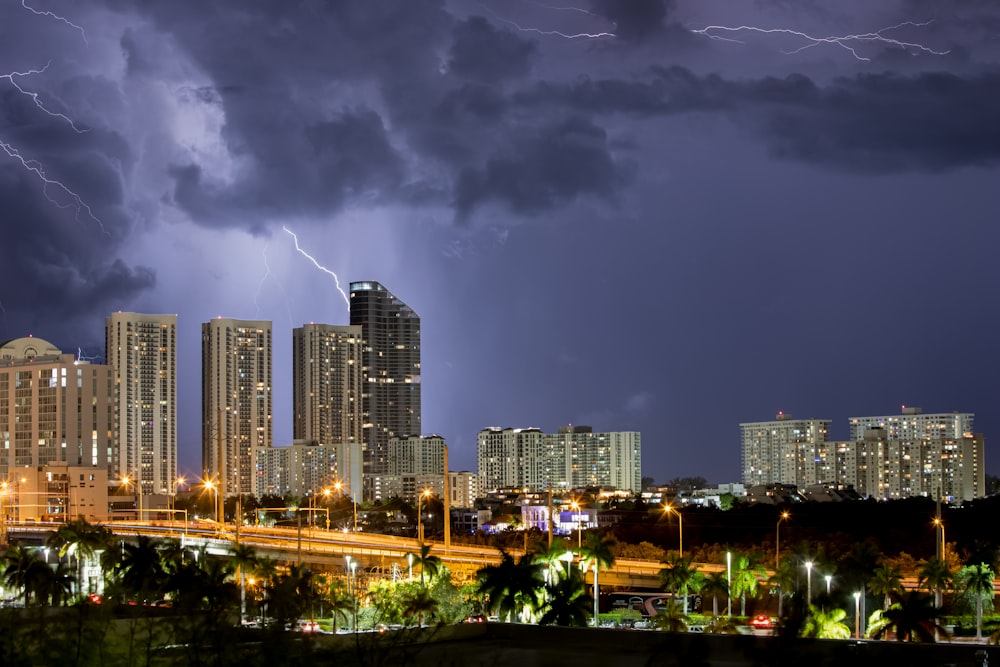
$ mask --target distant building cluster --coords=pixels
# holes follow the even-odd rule
[[[202,324],[202,482],[212,485],[219,512],[225,498],[237,495],[314,495],[331,487],[355,501],[400,498],[412,502],[425,491],[448,500],[453,507],[471,508],[486,490],[512,486],[551,487],[559,491],[583,487],[606,487],[638,492],[641,484],[639,432],[596,433],[589,427],[565,427],[550,435],[534,429],[486,429],[479,435],[479,472],[447,470],[447,446],[442,436],[421,434],[420,318],[414,310],[376,281],[351,282],[348,325],[309,323],[292,330],[293,443],[275,447],[273,432],[273,322],[219,317]],[[118,312],[106,318],[106,364],[92,364],[64,353],[45,340],[29,337],[0,344],[0,496],[24,518],[64,514],[104,518],[117,507],[165,508],[184,480],[177,478],[177,315]],[[120,502],[128,491],[136,504]]]
[[[779,412],[774,421],[741,424],[743,484],[749,489],[779,485],[793,485],[800,489],[814,486],[849,487],[860,496],[886,500],[922,496],[960,501],[985,496],[984,438],[973,432],[973,413],[951,413],[924,414],[920,408],[904,407],[899,415],[850,418],[850,439],[846,441],[828,441],[829,420],[815,419],[800,420]]]

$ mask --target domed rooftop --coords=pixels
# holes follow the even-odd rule
[[[46,340],[29,336],[21,338],[9,340],[0,344],[0,361],[16,361],[31,360],[37,357],[60,356],[63,352]]]

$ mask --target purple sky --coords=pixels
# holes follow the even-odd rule
[[[574,6],[517,0],[387,1],[3,0],[0,11],[0,340],[33,334],[85,355],[103,356],[103,319],[114,310],[179,314],[181,469],[200,467],[200,324],[215,316],[274,320],[274,442],[291,442],[291,328],[310,321],[346,325],[348,310],[332,279],[295,250],[294,240],[342,280],[379,280],[422,316],[424,430],[446,436],[455,468],[475,469],[475,434],[486,426],[535,426],[551,432],[565,423],[643,432],[644,474],[660,481],[685,474],[732,482],[740,477],[739,422],[771,419],[777,411],[833,420],[832,438],[846,438],[849,416],[896,413],[901,404],[973,412],[989,447],[998,433],[998,249],[1000,207],[1000,5],[982,0],[821,1],[817,0],[582,0]],[[797,32],[721,30],[744,25]],[[987,454],[987,472],[1000,473],[1000,462]]]

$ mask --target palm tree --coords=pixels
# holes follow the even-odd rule
[[[126,543],[123,548],[123,554],[119,565],[121,572],[121,583],[125,590],[132,595],[133,599],[144,600],[154,593],[158,593],[163,582],[165,573],[160,553],[155,542],[149,537],[140,535],[136,539],[136,544]]]
[[[748,593],[753,596],[757,594],[760,581],[764,580],[765,572],[762,565],[754,562],[747,556],[740,556],[736,561],[733,571],[732,590],[734,595],[739,595],[741,600],[741,616],[746,616],[746,597]]]
[[[712,613],[713,617],[718,617],[718,600],[719,596],[728,595],[729,589],[729,583],[724,572],[718,571],[710,574],[705,577],[701,587],[701,592],[703,596],[708,595],[712,596]]]
[[[682,609],[681,605],[674,600],[668,600],[666,605],[656,615],[653,620],[656,626],[663,630],[671,632],[686,632],[688,627],[687,623],[688,619],[687,615]]]
[[[47,575],[45,571],[49,569],[39,556],[38,549],[18,545],[9,547],[4,556],[6,564],[3,574],[3,579],[6,586],[17,589],[21,589],[24,597],[24,606],[28,607],[33,594],[38,601],[41,585]]]
[[[939,607],[943,607],[943,592],[951,586],[954,580],[954,575],[946,561],[936,558],[932,558],[925,563],[919,574],[919,585],[935,593],[935,606]]]
[[[851,629],[843,622],[847,615],[846,611],[842,609],[836,609],[828,610],[810,606],[809,614],[804,623],[801,636],[812,638],[837,639],[850,639]]]
[[[983,597],[988,594],[992,598],[994,591],[994,575],[989,565],[984,562],[977,565],[970,565],[963,568],[957,573],[956,578],[964,592],[974,595],[976,600],[977,631],[976,638],[982,640]]]
[[[544,585],[543,566],[535,562],[533,554],[525,554],[516,560],[509,554],[501,549],[501,560],[499,564],[485,566],[477,571],[477,581],[480,592],[487,598],[488,609],[509,620],[513,620],[521,614],[525,608],[536,609],[539,604],[541,591]]]
[[[62,526],[47,539],[47,546],[56,549],[60,558],[76,559],[76,595],[83,595],[83,572],[87,563],[109,547],[113,538],[111,531],[104,527],[91,524],[83,517],[79,517],[73,522]]]
[[[902,592],[901,572],[899,568],[887,563],[884,563],[877,568],[868,583],[870,589],[874,594],[883,596],[883,610],[888,609],[892,601],[892,594]]]
[[[902,593],[892,593],[894,602],[887,610],[876,612],[868,635],[874,638],[882,638],[892,630],[898,641],[917,641],[929,643],[935,642],[938,635],[947,635],[947,631],[937,623],[941,610],[933,605],[933,596],[917,591],[909,591]]]
[[[239,573],[240,593],[240,620],[241,624],[245,620],[246,612],[246,570],[256,567],[258,560],[255,549],[251,546],[237,543],[232,546],[230,553],[230,560]]]
[[[609,537],[603,532],[590,531],[587,535],[580,555],[582,565],[585,569],[592,566],[594,571],[593,600],[593,620],[595,627],[598,623],[599,613],[599,570],[611,568],[615,562],[613,548],[616,542],[613,537]]]
[[[692,559],[682,557],[672,551],[662,562],[665,563],[665,567],[660,570],[659,575],[661,583],[667,591],[673,593],[675,598],[683,595],[683,605],[682,610],[684,615],[688,614],[687,596],[688,590],[696,592],[700,590],[703,576],[692,564]]]
[[[795,589],[797,581],[798,574],[795,561],[791,558],[785,558],[779,561],[778,569],[768,578],[768,582],[772,587],[772,592],[776,591],[778,598],[778,615],[779,619],[783,617],[783,599]]]
[[[547,595],[545,610],[538,622],[542,625],[554,624],[561,626],[585,626],[590,610],[591,600],[586,591],[585,577],[582,571],[575,567],[568,567],[564,576],[547,584],[545,588]]]
[[[418,626],[423,626],[424,615],[432,617],[437,613],[438,601],[434,598],[426,587],[422,587],[414,591],[403,599],[401,611],[403,617],[408,620],[415,618]]]
[[[412,563],[420,565],[420,580],[421,586],[425,586],[425,571],[427,574],[427,578],[432,579],[437,575],[441,568],[441,560],[439,557],[430,555],[431,545],[424,543],[420,543],[419,554],[411,553],[406,554],[408,558],[412,557]]]

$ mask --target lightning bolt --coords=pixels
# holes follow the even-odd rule
[[[268,278],[273,276],[273,274],[267,256],[268,244],[265,244],[262,253],[265,272],[260,281],[256,292],[254,296],[254,301],[257,319],[261,319],[261,309],[259,303],[259,298],[264,285]],[[292,317],[291,312],[288,306],[288,298],[283,298],[286,308],[286,312],[288,316],[289,325],[294,328],[292,324]],[[283,297],[286,295],[279,281],[278,285]]]
[[[938,56],[946,55],[950,51],[938,51],[919,43],[905,41],[888,36],[884,33],[904,27],[925,27],[934,21],[919,22],[905,21],[894,25],[885,27],[873,32],[824,37],[819,37],[789,28],[763,28],[748,25],[732,26],[711,25],[691,31],[716,40],[743,43],[741,40],[717,34],[722,33],[736,34],[743,32],[750,32],[768,35],[777,34],[805,40],[805,44],[789,51],[781,51],[787,55],[793,55],[814,47],[825,44],[836,45],[848,51],[857,60],[867,62],[871,60],[857,52],[856,43],[876,43]]]
[[[73,208],[78,222],[83,212],[97,224],[104,235],[110,236],[101,219],[97,217],[83,198],[63,183],[47,176],[42,164],[36,160],[26,159],[14,145],[0,139],[0,149],[9,157],[18,161],[22,167],[33,174],[43,183],[42,192],[46,199],[58,208]],[[38,93],[23,88],[17,79],[23,77],[45,73],[51,63],[47,63],[43,68],[30,70],[23,72],[16,71],[0,75],[0,79],[6,79],[21,94],[31,99],[35,106],[45,114],[66,122],[76,133],[81,134],[87,131],[78,127],[71,118],[64,114],[50,109],[42,102]],[[22,0],[22,7],[36,15],[49,17],[67,24],[80,32],[86,44],[87,42],[86,33],[82,28],[63,17],[48,11],[38,10],[28,5],[26,0]],[[68,202],[60,202],[50,194],[50,188],[54,188],[70,199]]]
[[[77,356],[76,361],[86,361],[92,363],[103,358],[102,356],[88,356],[83,353],[82,348],[78,347]]]
[[[343,298],[348,307],[350,306],[349,298],[345,291],[341,287],[339,278],[336,273],[323,266],[312,256],[300,247],[297,235],[285,226],[283,224],[282,229],[293,238],[295,247],[297,251],[313,263],[316,268],[332,276],[335,282],[336,288]]]
[[[558,36],[567,39],[593,39],[609,37],[616,37],[615,33],[610,32],[590,33],[578,33],[574,34],[566,33],[556,30],[544,30],[539,28],[522,26],[512,20],[501,17],[495,11],[480,2],[480,6],[490,13],[496,20],[512,26],[519,31],[533,33],[545,36]],[[575,10],[590,14],[590,12],[578,8],[570,7],[549,7],[545,5],[537,5],[546,8],[560,10]]]
[[[48,62],[42,69],[34,69],[23,72],[12,72],[5,74],[0,74],[0,79],[7,79],[21,94],[31,98],[36,107],[52,117],[58,118],[67,122],[74,131],[82,134],[88,130],[78,128],[72,119],[64,114],[57,112],[51,110],[44,105],[39,98],[39,93],[34,92],[24,89],[15,79],[15,77],[22,77],[44,73],[52,62]]]
[[[62,22],[76,30],[80,33],[85,44],[89,47],[89,43],[87,39],[86,33],[82,27],[70,21],[64,17],[47,10],[38,10],[28,5],[26,0],[21,0],[22,7],[27,10],[38,16],[43,16],[52,18],[58,21]]]

